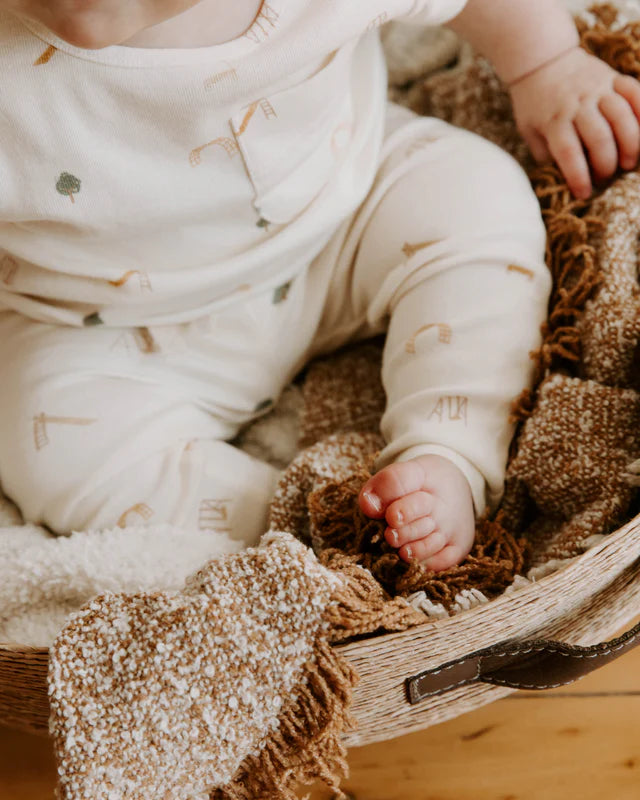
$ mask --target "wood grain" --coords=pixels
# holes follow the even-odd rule
[[[582,800],[637,800],[640,796],[640,648],[570,687],[539,693],[518,693],[471,713],[426,730],[383,743],[350,750],[351,777],[344,784],[355,800],[565,800],[578,797]],[[0,728],[0,800],[52,800],[55,781],[55,765],[48,740]],[[311,790],[311,800],[330,800],[332,795],[320,786]]]

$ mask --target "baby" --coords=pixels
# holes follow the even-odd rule
[[[478,137],[388,103],[378,27],[389,19],[449,25],[489,58],[509,88],[520,130],[538,161],[556,160],[575,196],[588,198],[596,180],[635,166],[640,152],[640,85],[580,49],[572,19],[558,0],[16,0],[0,0],[0,125],[0,378],[3,386],[0,425],[0,480],[27,520],[48,525],[55,532],[161,522],[216,531],[222,550],[256,542],[278,473],[228,444],[243,426],[267,410],[309,357],[386,330],[383,376],[388,402],[382,425],[387,444],[359,499],[364,514],[387,521],[386,539],[401,555],[439,571],[462,561],[473,544],[475,517],[500,499],[512,427],[508,421],[510,403],[532,379],[530,351],[538,346],[551,284],[544,262],[545,233],[536,200],[522,171],[503,151]]]

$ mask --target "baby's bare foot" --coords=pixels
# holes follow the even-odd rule
[[[382,469],[363,486],[359,496],[360,509],[368,516],[375,519],[385,519],[388,525],[384,536],[391,546],[399,548],[399,556],[406,561],[416,559],[433,571],[440,571],[460,563],[472,549],[475,533],[475,521],[472,497],[469,483],[460,469],[447,459],[436,455],[426,455],[404,462],[397,462]]]

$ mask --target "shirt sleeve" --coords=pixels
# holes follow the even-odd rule
[[[412,10],[402,19],[413,23],[433,26],[443,24],[457,16],[464,8],[468,0],[415,0]]]

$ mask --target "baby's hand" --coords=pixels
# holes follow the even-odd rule
[[[511,85],[511,94],[518,127],[538,162],[555,160],[566,179],[569,187],[575,196],[586,199],[591,195],[592,185],[588,161],[597,180],[612,177],[619,165],[624,169],[631,169],[637,164],[640,153],[640,83],[633,78],[621,75],[599,59],[577,47]]]

